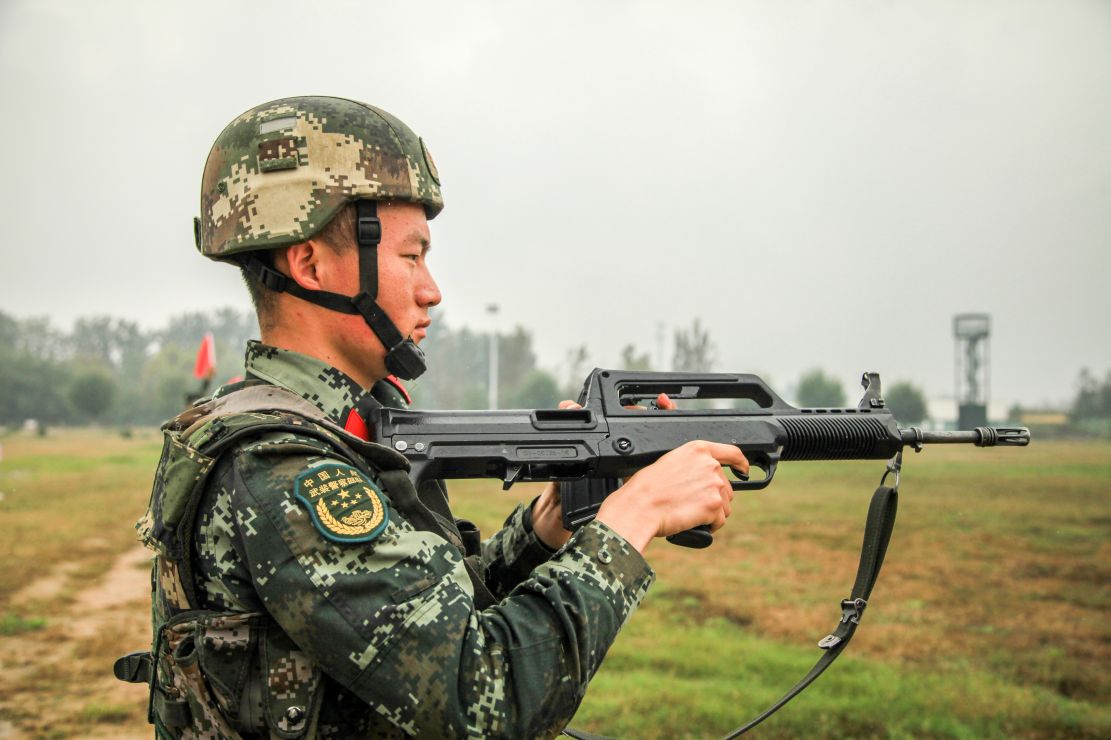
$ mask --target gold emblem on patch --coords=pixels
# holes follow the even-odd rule
[[[342,464],[330,464],[302,473],[296,480],[294,489],[297,500],[306,507],[317,530],[328,540],[343,543],[369,542],[378,537],[388,525],[388,510],[383,494],[374,482],[354,467]]]

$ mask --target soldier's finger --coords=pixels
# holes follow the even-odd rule
[[[733,445],[713,442],[707,442],[707,450],[711,455],[716,460],[723,465],[727,465],[747,474],[749,473],[749,462],[739,447]]]
[[[544,490],[541,495],[541,497],[546,496],[550,497],[554,502],[561,502],[560,490],[559,486],[556,482],[550,481],[546,485]]]
[[[729,481],[729,479],[725,472],[725,468],[719,467],[717,469],[720,479],[719,489],[723,494],[726,489],[732,494],[732,487]]]
[[[558,408],[563,409],[573,409],[582,408],[582,406],[576,402],[571,400],[564,400],[559,402]]]
[[[719,509],[710,525],[711,532],[714,532],[721,528],[725,525],[726,517],[723,511]]]
[[[668,397],[666,393],[660,393],[655,400],[658,408],[666,410],[674,410],[678,407],[673,400]]]
[[[722,498],[722,510],[727,519],[732,513],[731,499],[731,495],[727,495],[724,491],[721,492]],[[730,494],[731,492],[731,486],[730,488]]]

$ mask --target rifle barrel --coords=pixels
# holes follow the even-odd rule
[[[972,444],[983,447],[1000,446],[1027,446],[1031,439],[1029,429],[1024,427],[978,427],[973,430],[961,431],[924,431],[916,427],[900,430],[904,445],[915,447],[922,444]]]

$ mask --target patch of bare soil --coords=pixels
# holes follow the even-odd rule
[[[19,607],[38,602],[50,601],[62,595],[68,581],[68,577],[79,568],[79,564],[74,562],[67,562],[58,565],[47,574],[31,582],[12,595],[11,602],[12,606]]]
[[[47,618],[47,627],[0,638],[0,738],[81,737],[150,738],[153,732],[146,722],[147,687],[115,680],[111,666],[117,656],[149,646],[149,567],[149,551],[137,546],[108,562],[101,578],[69,595],[74,572],[91,563],[62,563],[12,596],[11,606]]]

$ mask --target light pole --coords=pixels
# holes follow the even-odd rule
[[[498,406],[498,338],[496,322],[496,318],[499,308],[498,304],[491,303],[486,306],[486,311],[491,317],[491,325],[489,349],[489,372],[488,405],[491,410],[496,410]]]

